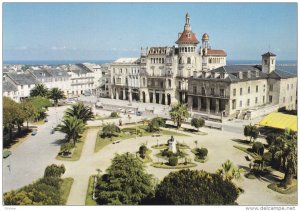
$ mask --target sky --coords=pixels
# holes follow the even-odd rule
[[[263,53],[270,51],[276,54],[278,60],[297,60],[297,3],[291,3],[3,3],[3,61],[48,60],[112,60],[121,57],[139,57],[141,47],[174,46],[178,37],[178,33],[183,31],[186,12],[190,14],[192,31],[197,34],[197,39],[201,40],[202,34],[208,33],[210,37],[210,44],[213,49],[222,49],[226,51],[228,60],[260,60]]]

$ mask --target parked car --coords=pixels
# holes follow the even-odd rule
[[[142,112],[141,111],[137,111],[136,114],[138,116],[142,116]]]
[[[49,121],[48,120],[47,118],[45,119],[44,120],[45,123]]]
[[[35,136],[37,134],[37,130],[33,130],[31,134],[33,136]]]
[[[128,112],[126,113],[131,114],[135,114],[135,112],[131,109],[130,109],[126,111]]]
[[[121,108],[119,108],[119,112],[121,113],[125,113],[125,109]]]
[[[101,108],[102,110],[103,106],[101,102],[96,102],[95,107],[97,108]]]

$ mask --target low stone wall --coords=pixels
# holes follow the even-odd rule
[[[274,105],[270,106],[266,106],[255,110],[251,110],[247,111],[248,119],[252,119],[257,118],[257,117],[266,115],[270,113],[278,111],[279,107],[279,105]]]

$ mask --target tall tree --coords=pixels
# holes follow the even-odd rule
[[[254,125],[248,124],[250,125],[246,125],[244,128],[244,134],[247,138],[248,135],[250,138],[250,144],[253,139],[253,142],[258,138],[259,132],[256,126]]]
[[[103,205],[136,205],[140,204],[149,197],[153,195],[154,188],[153,184],[153,180],[152,176],[146,173],[144,167],[142,163],[134,154],[127,153],[120,155],[118,153],[112,161],[112,165],[107,169],[107,173],[101,176],[96,187],[97,203]]]
[[[24,113],[21,107],[20,103],[18,103],[7,97],[3,97],[3,123],[4,129],[6,129],[9,131],[10,135],[10,142],[12,139],[12,132],[14,127],[16,126],[18,127],[18,131],[19,133],[21,132],[21,128],[23,124],[25,117]]]
[[[279,136],[278,140],[281,144],[281,148],[277,148],[277,150],[275,153],[275,157],[280,158],[281,162],[281,167],[284,171],[285,175],[280,185],[285,188],[292,183],[293,176],[296,174],[297,170],[297,134],[294,133],[288,130],[286,130],[283,135]]]
[[[88,120],[90,120],[94,118],[94,115],[92,111],[91,107],[86,106],[85,107],[83,103],[79,103],[72,105],[72,107],[67,109],[66,111],[66,115],[69,116],[77,117],[77,118],[82,120],[85,124]]]
[[[182,104],[178,104],[173,106],[172,107],[172,108],[170,112],[171,119],[172,119],[175,124],[177,124],[177,128],[180,128],[183,121],[189,117],[189,113],[186,105]]]
[[[166,176],[161,183],[157,185],[155,196],[156,202],[157,204],[172,205],[223,205],[234,204],[234,203],[238,196],[238,191],[234,184],[227,180],[223,180],[220,175],[208,173],[204,171],[193,170],[184,170],[173,172]]]
[[[57,105],[59,100],[64,99],[65,99],[65,97],[64,93],[61,89],[54,87],[56,88],[52,88],[49,93],[49,98],[53,100],[55,105],[56,107]]]
[[[46,88],[44,84],[37,84],[30,92],[30,96],[33,97],[37,96],[46,97],[47,99],[49,92],[48,88]]]
[[[78,142],[78,141],[85,129],[85,125],[82,120],[74,116],[65,116],[61,124],[60,124],[54,129],[57,131],[58,131],[62,132],[66,134],[66,140],[69,142],[73,142],[73,143],[75,147],[76,142]]]
[[[37,118],[38,114],[36,107],[32,104],[33,103],[29,101],[31,100],[26,100],[22,102],[21,103],[21,107],[24,113],[24,119],[26,120],[27,124],[27,130],[28,128],[28,122],[31,121],[35,120]]]
[[[48,107],[51,106],[51,103],[47,98],[39,96],[35,96],[37,97],[30,97],[28,100],[33,106],[37,112],[35,117],[36,119],[34,120],[37,120],[42,119],[45,115],[45,113]]]

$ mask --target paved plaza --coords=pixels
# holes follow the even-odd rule
[[[69,205],[84,205],[88,184],[89,177],[97,173],[96,169],[101,169],[103,173],[111,164],[112,159],[116,153],[123,153],[127,152],[136,153],[140,145],[147,144],[148,149],[153,145],[164,143],[170,138],[169,136],[153,137],[149,136],[134,138],[123,140],[117,144],[111,144],[105,147],[95,154],[94,149],[98,129],[94,128],[88,130],[80,159],[77,161],[61,161],[55,159],[60,147],[58,140],[63,138],[64,134],[57,132],[52,135],[50,134],[51,128],[59,122],[63,115],[63,111],[68,107],[49,108],[48,116],[49,122],[39,126],[37,136],[30,136],[22,143],[11,149],[12,155],[3,162],[3,192],[9,191],[26,185],[43,176],[43,173],[46,166],[53,163],[65,165],[66,171],[63,177],[72,177],[74,180],[67,203]],[[207,133],[207,135],[198,135],[182,132],[179,132],[189,136],[173,136],[177,141],[186,143],[191,149],[195,147],[194,140],[198,141],[197,147],[204,147],[208,149],[208,161],[205,163],[198,163],[193,169],[203,170],[214,173],[227,159],[231,160],[234,164],[240,167],[248,167],[249,162],[245,158],[245,153],[233,147],[239,144],[231,139],[245,139],[242,133],[238,133],[236,128],[241,129],[243,124],[248,124],[248,122],[231,122],[228,126],[234,128],[234,131],[219,130],[207,128],[200,128],[201,131]],[[244,178],[240,181],[234,181],[245,190],[245,193],[241,194],[237,200],[240,205],[276,205],[297,204],[297,192],[290,194],[283,195],[275,192],[267,188],[267,185],[271,183],[265,179],[256,179],[252,180]],[[163,179],[169,173],[174,170],[155,168],[146,163],[146,170],[159,180]],[[122,115],[122,121],[125,123],[129,121],[135,122],[145,118],[145,116],[137,117],[134,114],[130,121],[126,115]],[[88,122],[89,125],[97,126],[110,121],[118,122],[118,119],[104,121],[100,120]],[[161,105],[151,104],[155,111],[154,115],[159,115],[159,112],[163,113],[164,109]],[[116,104],[122,106],[121,102],[109,99],[99,99],[103,102]],[[151,156],[154,162],[163,161],[154,156],[159,150],[152,149]],[[109,114],[110,112],[96,109],[96,112],[100,114]],[[189,157],[193,160],[194,156],[189,150],[185,150]],[[142,109],[145,104],[136,104]],[[10,164],[10,168],[6,166]]]

